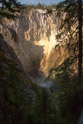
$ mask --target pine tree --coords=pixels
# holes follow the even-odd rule
[[[73,57],[75,61],[75,58],[78,58],[78,77],[79,77],[79,82],[82,77],[82,48],[83,46],[82,46],[82,0],[65,0],[65,1],[59,3],[57,6],[57,9],[59,14],[61,12],[62,16],[64,14],[65,15],[65,19],[62,19],[62,23],[59,30],[59,34],[57,36],[58,39],[61,40],[62,45],[64,41],[67,45],[70,51],[73,51],[73,53],[71,54],[71,52],[70,53],[71,54],[70,56],[71,57],[71,55],[73,55],[74,52],[75,55]]]
[[[78,74],[80,80],[82,77],[82,0],[78,0],[78,13],[79,27],[79,57],[78,70]]]
[[[13,18],[14,20],[15,16],[14,13],[19,11],[21,7],[21,5],[18,1],[17,3],[17,0],[0,0],[0,18],[5,17],[9,18],[7,19]]]
[[[52,99],[51,99],[49,94],[47,90],[45,89],[43,89],[37,93],[36,98],[36,102],[34,106],[35,112],[36,118],[35,116],[36,120],[36,124],[51,124],[55,123],[56,124],[56,106],[51,102],[53,102]]]

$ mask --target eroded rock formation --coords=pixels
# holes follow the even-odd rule
[[[6,18],[2,20],[3,22],[3,26],[1,26],[1,32],[3,33],[4,37],[4,38],[8,43],[11,47],[12,46],[22,65],[25,71],[33,75],[39,71],[39,70],[45,74],[46,75],[47,75],[49,70],[56,65],[63,61],[64,56],[65,58],[64,50],[63,48],[57,49],[55,51],[55,46],[57,43],[56,35],[61,22],[59,17],[54,16],[56,15],[55,9],[52,13],[53,14],[48,14],[47,15],[46,10],[36,9],[31,9],[28,13],[26,8],[23,12],[22,10],[21,12],[16,14],[17,17],[16,20],[10,20],[6,19]]]

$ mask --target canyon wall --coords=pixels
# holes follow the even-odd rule
[[[0,26],[1,30],[2,35],[3,34],[5,41],[7,41],[8,44],[13,47],[14,51],[18,57],[23,67],[26,72],[33,75],[38,73],[38,71],[40,71],[46,75],[47,75],[50,69],[56,65],[56,66],[62,62],[66,54],[65,53],[65,49],[63,48],[59,48],[55,50],[55,46],[57,45],[57,41],[56,36],[58,32],[59,27],[61,23],[61,17],[56,17],[56,11],[54,10],[51,14],[47,14],[47,12],[46,10],[38,9],[32,9],[29,11],[26,9],[25,9],[19,13],[16,13],[17,18],[14,20],[11,19],[11,20],[6,19],[6,18],[2,20],[3,24],[3,26]]]

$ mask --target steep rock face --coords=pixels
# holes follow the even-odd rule
[[[22,88],[22,92],[24,92],[27,96],[29,99],[33,101],[34,99],[35,92],[34,89],[33,84],[29,76],[24,73],[26,72],[24,72],[21,64],[18,58],[15,54],[13,49],[5,42],[7,41],[4,41],[1,37],[0,40],[0,75],[1,91],[0,93],[2,97],[2,93],[3,95],[2,90],[3,92],[5,91],[1,89],[5,89],[4,86],[4,85],[8,88],[12,87],[11,88],[13,91],[15,87],[12,86],[17,86],[18,88],[18,84],[15,85],[15,83],[21,82],[20,83],[20,87]],[[12,80],[15,81],[13,84]]]
[[[53,63],[51,57],[54,60],[59,61],[57,60],[61,58],[59,57],[63,55],[62,53],[63,49],[56,51],[54,49],[57,42],[55,35],[56,35],[61,22],[59,17],[56,18],[55,16],[56,14],[55,10],[52,14],[46,14],[46,10],[37,9],[33,9],[29,12],[28,13],[26,9],[23,11],[20,12],[22,13],[17,13],[16,16],[17,16],[16,20],[7,20],[6,17],[3,21],[3,26],[1,26],[1,30],[4,35],[4,39],[7,41],[10,46],[12,46],[16,54],[21,62],[22,65],[25,71],[32,74],[32,73],[36,72],[37,74],[37,70],[39,70],[45,73],[45,76],[51,67],[52,68],[55,64],[55,61]],[[51,61],[52,65],[50,66],[49,67]],[[56,57],[57,55],[58,53],[58,57]]]
[[[53,68],[54,66],[54,68],[57,67],[62,64],[67,57],[68,57],[68,52],[66,47],[64,46],[65,47],[60,47],[56,49],[52,49],[48,57],[44,56],[40,64],[42,66],[40,66],[42,71],[43,71],[46,76],[48,76],[49,72],[49,70]]]

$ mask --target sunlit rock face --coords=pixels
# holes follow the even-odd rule
[[[37,9],[33,9],[28,12],[27,12],[26,8],[25,10],[21,12],[16,14],[17,16],[16,20],[9,20],[5,18],[3,21],[4,25],[1,28],[3,35],[4,33],[4,38],[8,43],[8,44],[12,46],[15,52],[22,64],[25,71],[32,74],[33,76],[39,70],[45,74],[46,76],[48,73],[49,69],[53,67],[55,65],[56,61],[59,61],[60,59],[60,55],[62,58],[63,54],[63,49],[55,51],[55,46],[57,43],[56,35],[61,22],[60,21],[60,17],[55,17],[56,13],[55,11],[51,13],[53,14],[48,14],[47,15],[46,10]],[[51,63],[51,67],[50,65]]]
[[[48,76],[50,69],[57,67],[62,64],[67,57],[68,57],[68,52],[65,46],[64,47],[60,47],[56,49],[52,49],[48,57],[44,56],[40,64],[42,65],[40,66],[42,71],[43,71],[46,76]]]

